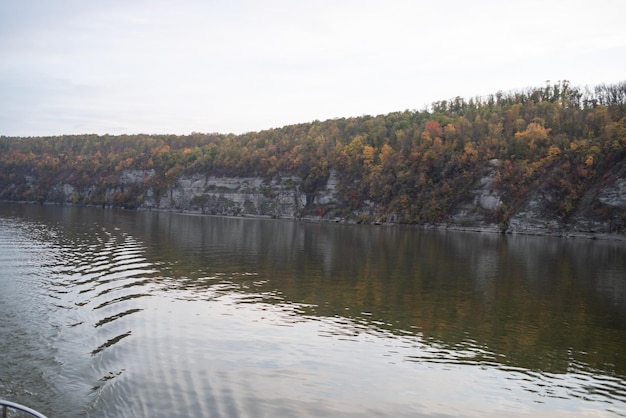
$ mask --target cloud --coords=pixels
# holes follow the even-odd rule
[[[194,131],[245,132],[318,119],[422,108],[431,102],[460,95],[464,97],[542,84],[546,79],[570,79],[573,84],[621,81],[626,62],[626,30],[620,19],[626,9],[622,1],[598,0],[592,4],[580,1],[530,1],[518,5],[486,0],[470,3],[458,1],[427,5],[411,1],[339,1],[293,2],[284,0],[252,1],[120,1],[94,2],[74,1],[10,0],[0,3],[0,89],[1,135],[36,135],[85,132],[107,133],[187,133]]]

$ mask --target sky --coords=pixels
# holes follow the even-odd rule
[[[1,0],[0,5],[0,136],[39,136],[73,134],[188,134],[192,132],[244,133],[317,120],[424,109],[433,102],[458,97],[468,98],[541,86],[547,81],[569,80],[574,87],[626,81],[626,2],[622,0],[528,0],[517,2],[486,0],[411,1],[407,0],[63,0]]]

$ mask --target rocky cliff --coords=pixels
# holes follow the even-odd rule
[[[490,221],[495,213],[504,207],[502,193],[494,185],[494,177],[499,164],[499,160],[491,160],[485,168],[483,177],[475,184],[471,191],[472,199],[466,201],[450,216],[446,225],[458,229],[499,231],[509,233],[544,235],[556,235],[571,236],[575,235],[596,236],[600,234],[613,234],[617,236],[626,234],[626,162],[620,163],[606,176],[590,186],[571,216],[564,218],[557,209],[562,198],[559,192],[546,180],[538,182],[539,186],[529,191],[525,199],[513,208],[505,223],[496,224]]]
[[[223,177],[195,175],[179,177],[165,192],[158,193],[149,187],[150,179],[156,174],[151,170],[124,170],[119,173],[117,184],[105,191],[105,202],[111,202],[131,187],[143,189],[136,207],[145,210],[170,210],[229,216],[254,216],[280,218],[311,219],[338,222],[359,222],[394,223],[398,218],[392,213],[381,214],[374,203],[365,201],[360,210],[348,213],[342,209],[338,188],[339,180],[336,171],[331,171],[325,185],[308,197],[301,189],[302,179],[292,175],[278,175],[269,180],[258,177]],[[622,162],[613,170],[589,188],[574,214],[565,220],[557,211],[559,196],[547,181],[538,183],[537,187],[529,191],[524,201],[512,208],[506,222],[494,222],[505,206],[503,192],[496,186],[495,181],[501,162],[495,158],[487,162],[480,177],[476,179],[469,192],[443,222],[427,226],[465,230],[531,234],[596,236],[600,234],[612,234],[617,237],[626,235],[626,162]],[[70,184],[57,184],[50,194],[56,203],[70,204],[85,198],[96,191],[90,187],[80,189]]]
[[[142,209],[175,210],[217,215],[242,216],[262,216],[280,218],[301,218],[308,209],[308,214],[315,213],[314,208],[333,207],[337,204],[335,197],[337,180],[336,173],[332,171],[325,186],[308,196],[308,208],[307,205],[307,196],[301,189],[301,179],[291,175],[278,175],[269,180],[258,177],[224,177],[196,175],[182,176],[178,179],[163,193],[157,193],[148,186],[137,208]],[[127,187],[146,184],[155,173],[151,171],[127,170],[121,173],[119,185],[107,191],[107,198],[119,193]],[[69,185],[58,185],[57,190],[66,192],[66,200],[74,189]]]

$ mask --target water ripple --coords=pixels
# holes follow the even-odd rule
[[[144,309],[138,308],[133,308],[135,309],[130,309],[111,316],[106,317],[100,320],[94,324],[94,327],[99,327],[108,323],[112,322],[125,316],[130,315],[134,313],[142,311]]]
[[[105,349],[112,346],[120,341],[125,338],[131,335],[131,331],[122,334],[108,340],[97,348],[92,351],[90,354],[95,355],[99,353]]]

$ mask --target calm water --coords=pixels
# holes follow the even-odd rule
[[[0,217],[0,397],[26,404],[52,417],[272,417],[338,416],[511,417],[626,416],[626,243],[457,233],[397,228],[296,223],[289,221],[207,217],[179,214],[1,204]]]

